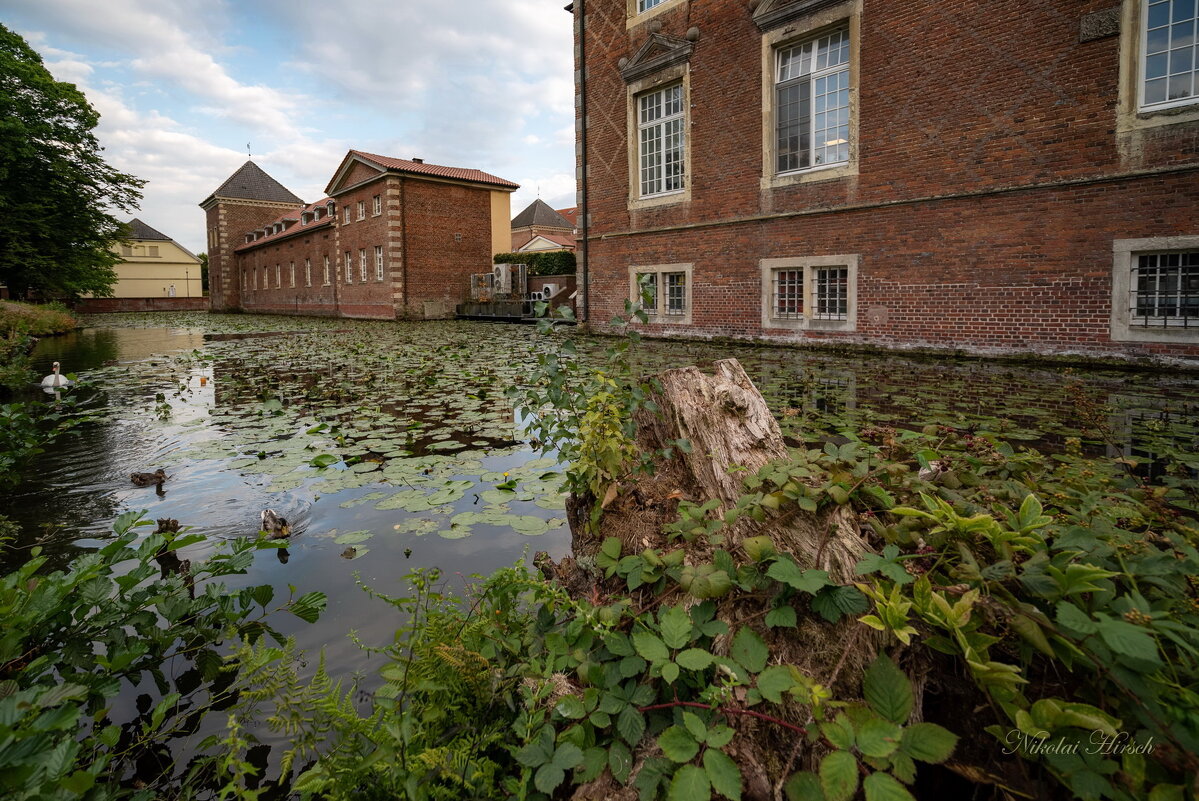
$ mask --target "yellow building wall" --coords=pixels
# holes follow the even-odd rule
[[[512,243],[511,224],[511,193],[506,191],[491,191],[491,224],[492,254],[511,252]]]
[[[123,255],[120,246],[114,249],[123,260],[114,267],[118,279],[113,288],[113,296],[119,298],[170,297],[170,287],[174,284],[176,297],[202,297],[200,263],[198,259],[171,241],[155,240],[133,240],[127,247],[131,247],[133,255]],[[151,256],[152,248],[157,248],[158,256]]]

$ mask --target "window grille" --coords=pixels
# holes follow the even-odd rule
[[[666,303],[665,308],[665,315],[684,315],[686,311],[686,273],[664,273]]]
[[[799,319],[803,317],[803,270],[776,270],[773,274],[773,294],[772,307],[774,312],[773,317],[781,319]]]
[[[846,320],[848,312],[848,267],[835,267],[833,268],[818,268],[814,270],[814,297],[813,318],[821,320]]]
[[[1146,327],[1157,326],[1199,327],[1199,251],[1139,255],[1133,270],[1131,285],[1131,312],[1132,324]]]

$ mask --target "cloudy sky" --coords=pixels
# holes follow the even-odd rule
[[[480,169],[522,184],[512,199],[513,215],[538,196],[556,208],[574,205],[574,170],[571,18],[563,0],[347,0],[328,2],[260,0],[0,0],[0,22],[27,38],[57,79],[78,84],[102,115],[97,134],[111,164],[148,181],[138,218],[195,251],[205,249],[204,215],[197,205],[247,159],[247,142],[257,164],[306,201],[318,200],[345,151],[351,148],[403,158],[420,157],[431,163]]]

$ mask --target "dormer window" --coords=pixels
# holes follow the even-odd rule
[[[334,217],[336,213],[336,207],[334,202],[330,201],[326,206],[326,213],[328,217]]]
[[[312,216],[310,212],[304,212],[301,216],[301,225],[307,225],[311,220]]]
[[[245,237],[245,243],[249,243],[255,240],[255,235],[251,233],[252,234],[247,234]]]

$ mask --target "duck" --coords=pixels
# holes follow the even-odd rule
[[[42,379],[41,386],[46,387],[64,387],[70,385],[70,380],[60,374],[60,363],[56,360],[52,365],[52,373],[46,376]]]
[[[290,536],[290,527],[286,518],[281,517],[273,509],[267,509],[262,511],[261,516],[261,531],[266,533],[269,539],[283,539]]]
[[[164,481],[168,478],[164,470],[161,468],[152,473],[144,472],[131,473],[130,479],[133,484],[140,487],[144,487],[154,485],[160,487]]]

